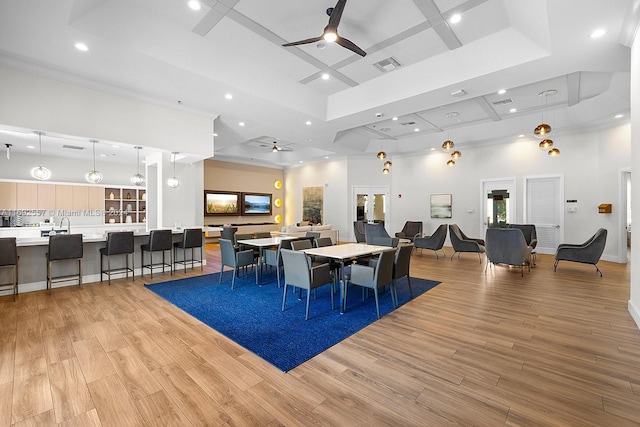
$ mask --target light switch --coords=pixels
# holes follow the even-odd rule
[[[575,213],[577,212],[577,208],[575,207],[568,207],[567,210],[568,213]]]

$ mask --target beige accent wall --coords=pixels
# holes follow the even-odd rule
[[[272,215],[228,216],[204,216],[204,225],[236,224],[273,223],[275,228],[279,228],[283,223],[276,225],[274,218],[278,214],[284,219],[285,201],[284,171],[280,169],[209,160],[204,160],[204,190],[223,191],[268,193],[272,194],[272,201],[279,197],[282,201],[282,205],[279,209],[272,205]],[[274,186],[276,180],[281,180],[284,186],[278,191]]]

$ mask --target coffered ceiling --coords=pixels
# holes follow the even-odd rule
[[[365,58],[336,44],[323,42],[283,48],[284,43],[320,36],[329,20],[326,9],[335,6],[335,0],[201,0],[201,10],[190,10],[186,0],[23,0],[0,3],[0,64],[210,117],[215,125],[214,149],[216,159],[261,163],[284,167],[327,157],[370,155],[384,145],[386,151],[410,154],[438,148],[447,136],[454,136],[458,147],[498,143],[532,133],[544,113],[552,121],[557,134],[612,125],[620,113],[628,119],[630,38],[638,23],[638,0],[347,0],[338,33],[366,51]],[[607,32],[595,40],[589,35],[600,27]],[[73,47],[76,42],[84,42],[89,50],[83,53]],[[553,89],[558,93],[543,98],[539,93]],[[9,133],[0,133],[0,143],[10,139]],[[450,21],[456,14],[461,18],[457,24]],[[0,119],[0,128],[12,127]],[[274,141],[281,150],[272,151]]]

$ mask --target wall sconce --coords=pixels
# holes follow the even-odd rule
[[[278,190],[282,189],[282,187],[283,185],[281,180],[278,179],[274,181],[274,188]]]
[[[280,208],[282,205],[282,200],[279,198],[275,198],[274,201],[274,205],[276,208]]]
[[[275,214],[274,221],[276,224],[280,224],[282,221],[282,216],[279,214],[277,214],[276,216]]]

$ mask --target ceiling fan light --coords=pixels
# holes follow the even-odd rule
[[[550,139],[543,139],[539,144],[539,148],[543,150],[546,150],[552,147],[553,145],[553,141]]]
[[[447,141],[443,142],[442,147],[443,150],[448,151],[454,148],[455,145],[453,141],[449,140],[445,140]]]
[[[385,159],[387,156],[387,155],[384,151],[381,151],[377,153],[377,158],[383,160],[381,159]]]
[[[547,135],[551,133],[551,126],[545,123],[542,123],[535,128],[534,131],[535,136],[539,138],[543,138]]]
[[[560,150],[556,148],[552,148],[552,149],[548,151],[548,155],[552,157],[556,157],[560,155]]]
[[[328,32],[323,35],[323,39],[328,42],[335,42],[337,39],[337,34],[333,32]]]

